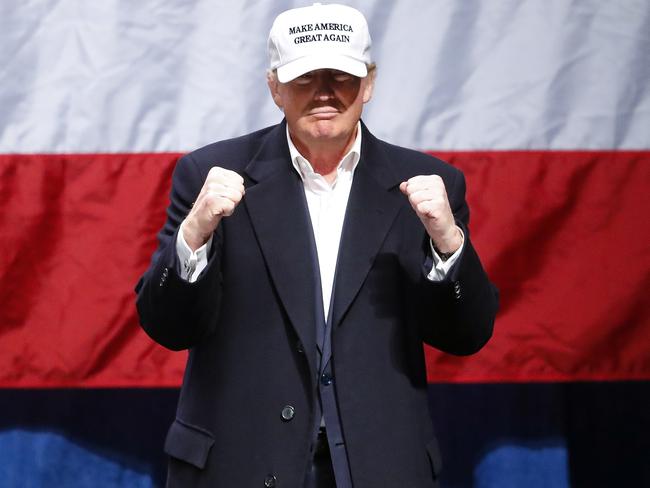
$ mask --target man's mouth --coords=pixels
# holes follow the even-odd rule
[[[334,107],[330,106],[323,106],[317,107],[311,109],[308,113],[308,115],[312,116],[320,120],[325,120],[330,119],[334,117],[340,113],[338,109]]]

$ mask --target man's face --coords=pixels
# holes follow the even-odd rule
[[[280,83],[273,77],[269,79],[269,87],[275,102],[284,112],[293,139],[298,138],[298,142],[308,146],[324,142],[340,142],[346,145],[354,133],[357,123],[361,116],[363,104],[370,100],[372,94],[373,82],[371,74],[363,79],[337,70],[323,69],[309,72],[287,83]]]

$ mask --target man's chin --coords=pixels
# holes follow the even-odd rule
[[[345,130],[345,124],[341,124],[338,118],[326,120],[314,120],[313,118],[308,120],[303,119],[298,123],[295,131],[292,131],[293,135],[307,144],[309,140],[313,143],[341,141],[347,141],[350,137],[354,130],[355,125],[348,131]]]
[[[331,119],[326,120],[318,120],[311,123],[309,128],[309,132],[311,136],[315,139],[335,139],[340,137],[343,135],[341,130],[339,126]]]

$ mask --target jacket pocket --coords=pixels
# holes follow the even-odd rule
[[[173,457],[186,462],[200,469],[205,467],[210,449],[214,443],[214,437],[208,432],[199,428],[187,424],[176,419],[172,424],[167,434],[165,442],[164,451],[169,455]]]
[[[442,469],[442,460],[439,447],[437,440],[434,438],[426,444],[426,449],[431,465],[434,476],[434,480],[438,478]]]

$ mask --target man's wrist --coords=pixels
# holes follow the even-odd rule
[[[209,235],[205,236],[201,236],[200,233],[196,232],[193,227],[191,222],[186,219],[181,223],[180,233],[181,232],[184,240],[193,253],[194,252],[206,243],[209,239]]]
[[[454,253],[462,246],[464,239],[461,229],[455,225],[449,237],[438,239],[432,239],[434,248],[441,258],[445,260],[444,256],[449,257]]]
[[[455,251],[447,252],[446,253],[441,251],[434,246],[434,250],[440,259],[443,263],[445,262],[454,255]]]

